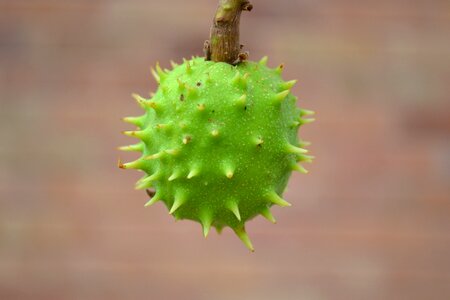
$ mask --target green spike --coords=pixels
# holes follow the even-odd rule
[[[246,106],[247,102],[247,96],[248,95],[244,94],[236,101],[236,106],[240,108],[244,108]]]
[[[240,83],[240,87],[244,89],[246,89],[248,85],[248,79],[250,75],[249,73],[245,73],[243,77],[241,78]]]
[[[178,178],[179,178],[181,174],[180,170],[175,170],[172,174],[168,179],[168,181],[173,181]]]
[[[136,160],[128,163],[122,164],[119,160],[119,168],[126,169],[142,169],[145,165],[144,166],[144,161],[142,159],[138,159]]]
[[[156,70],[161,82],[162,82],[167,78],[167,74],[161,69],[159,62],[157,62],[156,66]]]
[[[315,157],[314,156],[306,155],[298,155],[297,160],[299,162],[313,163],[312,162]]]
[[[214,137],[218,137],[220,134],[220,132],[216,129],[215,129],[211,131],[211,135]]]
[[[299,142],[299,146],[302,148],[306,147],[311,146],[312,143],[308,141],[300,140]]]
[[[158,193],[156,193],[155,196],[152,197],[150,201],[149,201],[143,206],[147,207],[151,206],[157,202],[162,200],[161,199]]]
[[[190,62],[185,59],[183,59],[184,62],[186,66],[186,72],[187,74],[191,74],[192,73],[192,69],[190,63]]]
[[[129,152],[143,152],[144,148],[144,144],[143,143],[140,143],[136,144],[127,146],[119,147],[118,149],[122,151]]]
[[[271,212],[269,207],[265,207],[261,212],[261,215],[268,220],[274,224],[276,224],[276,221]]]
[[[173,69],[174,69],[179,65],[176,63],[172,60],[170,60],[170,63]]]
[[[282,74],[284,68],[284,64],[280,64],[275,70],[276,73],[280,75]]]
[[[293,163],[291,167],[292,170],[295,171],[299,172],[303,174],[307,174],[308,172],[308,170],[307,170],[302,166],[298,164],[294,163]]]
[[[137,94],[133,93],[132,96],[136,101],[141,108],[144,109],[147,107],[147,102],[146,104],[147,100],[146,99]]]
[[[125,122],[136,126],[142,128],[144,124],[145,115],[141,117],[126,117],[122,119]]]
[[[149,179],[150,176],[149,175],[145,175],[145,176],[138,180],[135,185],[135,189],[139,190],[146,189],[153,187],[153,182],[150,180]]]
[[[170,210],[169,214],[171,214],[171,215],[181,206],[185,203],[186,199],[184,196],[179,195],[177,196],[176,196],[173,204]],[[178,194],[180,194],[179,192]]]
[[[161,158],[163,156],[165,152],[164,151],[160,151],[160,152],[144,157],[144,160],[153,160]]]
[[[154,110],[157,113],[159,113],[161,110],[159,106],[156,102],[152,101],[147,101],[146,103],[146,107],[147,107]]]
[[[151,69],[151,73],[153,76],[155,80],[159,85],[160,83],[160,78],[158,74],[152,66]]]
[[[198,110],[202,112],[205,111],[205,104],[198,104],[197,107]]]
[[[159,170],[157,171],[153,174],[149,176],[146,180],[148,182],[149,182],[155,181],[161,179],[162,175],[163,175],[161,171]]]
[[[240,72],[238,70],[237,72],[233,79],[232,78],[232,83],[237,86],[241,88],[245,89],[247,88],[249,73],[245,73],[244,76],[241,76]]]
[[[241,220],[241,218],[239,208],[237,203],[233,201],[230,201],[227,206],[227,207],[236,217],[240,222]]]
[[[300,117],[307,116],[315,115],[315,112],[311,110],[301,109],[300,112]]]
[[[240,82],[241,79],[241,75],[239,71],[238,70],[232,80],[232,83],[236,85]]]
[[[209,71],[207,74],[206,83],[211,83],[212,81],[211,77],[209,73]]]
[[[260,65],[265,66],[267,65],[268,60],[268,56],[264,56],[259,62]]]
[[[135,186],[135,189],[138,190],[142,190],[147,189],[153,187],[153,186],[152,182],[137,182]]]
[[[210,231],[212,222],[212,217],[210,213],[208,212],[204,212],[200,218],[201,223],[203,228],[203,233],[205,238],[207,237]]]
[[[179,154],[180,152],[180,150],[178,149],[168,149],[164,151],[166,152],[166,153],[172,156],[175,156]]]
[[[276,101],[274,102],[278,104],[285,100],[287,96],[288,96],[290,92],[289,90],[285,90],[285,91],[279,93],[275,95],[274,100]]]
[[[278,194],[273,191],[270,191],[266,196],[267,199],[274,204],[278,205],[282,207],[286,207],[291,206],[291,204],[285,200],[281,198]]]
[[[186,84],[179,79],[177,79],[178,85],[178,87],[180,91],[184,91],[186,88]]]
[[[286,148],[288,153],[297,154],[304,154],[308,153],[308,150],[298,147],[294,146],[295,145],[288,144]]]
[[[188,136],[183,137],[182,141],[184,145],[186,145],[190,143],[192,139],[192,137],[187,135]]]
[[[200,173],[200,169],[197,167],[193,167],[195,168],[192,168],[187,176],[187,179],[190,179],[194,177],[199,175]]]
[[[295,85],[298,81],[296,80],[293,80],[285,82],[280,85],[281,90],[291,90]]]
[[[304,118],[300,119],[301,126],[302,125],[303,125],[315,122],[317,120],[313,118],[303,119]]]
[[[225,164],[224,169],[223,168],[225,176],[229,179],[232,179],[234,175],[235,170],[234,166],[230,163],[226,163],[228,164]]]
[[[252,138],[252,143],[256,146],[260,146],[264,144],[264,140],[260,137],[256,137]]]
[[[245,230],[245,227],[240,227],[235,229],[234,230],[234,231],[236,234],[245,245],[251,252],[253,252],[255,251],[250,239]]]
[[[145,131],[143,130],[139,131],[124,131],[123,134],[127,136],[141,139],[145,138],[147,135]]]
[[[292,121],[291,128],[295,128],[300,126],[302,124],[300,122],[296,121],[294,121],[293,123]]]

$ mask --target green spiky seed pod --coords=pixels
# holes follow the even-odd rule
[[[140,158],[132,162],[118,165],[124,169],[139,169],[147,174],[136,184],[138,189],[155,189],[156,193],[146,205],[162,202],[177,220],[186,219],[201,223],[206,238],[212,226],[220,232],[225,227],[231,227],[249,249],[254,250],[245,230],[245,223],[260,214],[271,221],[275,222],[270,210],[272,205],[291,206],[281,197],[292,171],[307,172],[298,162],[310,162],[312,158],[303,147],[307,144],[297,138],[298,128],[312,120],[305,117],[313,113],[296,107],[296,97],[290,92],[296,81],[284,81],[281,76],[283,67],[268,68],[266,56],[259,62],[242,62],[234,66],[224,62],[207,61],[203,58],[194,58],[179,65],[173,64],[173,71],[163,71],[158,64],[152,72],[159,85],[158,90],[150,100],[134,95],[138,103],[145,112],[143,116],[123,119],[136,126],[139,130],[124,133],[139,140],[137,144],[120,148],[126,151],[136,151],[141,153]]]

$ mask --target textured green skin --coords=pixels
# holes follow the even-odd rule
[[[195,58],[167,72],[158,68],[154,75],[161,84],[153,98],[148,100],[138,97],[138,102],[146,111],[145,116],[127,119],[141,129],[127,134],[139,138],[142,142],[129,148],[142,151],[142,157],[135,162],[120,165],[124,168],[142,169],[147,175],[138,183],[138,188],[155,188],[157,193],[150,205],[161,199],[170,211],[178,200],[172,213],[176,219],[188,219],[202,223],[206,236],[211,225],[220,230],[227,226],[231,227],[251,250],[251,245],[245,233],[245,222],[268,210],[274,203],[271,193],[282,195],[296,161],[309,161],[310,157],[289,151],[289,145],[299,146],[297,135],[298,129],[304,122],[302,110],[296,107],[296,98],[291,93],[277,96],[288,88],[280,76],[282,68],[270,69],[263,63],[245,62],[236,66],[208,61],[201,58]],[[233,213],[231,208],[238,208],[239,214]],[[282,206],[288,206],[286,201]]]

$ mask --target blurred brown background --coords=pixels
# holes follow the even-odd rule
[[[317,122],[304,128],[301,135],[313,142],[312,151],[317,158],[307,176],[294,174],[285,197],[295,205],[288,209],[275,209],[277,226],[258,218],[247,225],[257,251],[252,255],[228,229],[219,237],[214,233],[205,241],[199,226],[190,222],[175,223],[161,204],[145,210],[146,194],[132,188],[140,173],[116,169],[116,158],[130,159],[134,156],[121,154],[114,148],[132,141],[118,133],[131,127],[120,122],[120,117],[139,114],[139,109],[130,96],[133,91],[145,95],[156,87],[148,68],[159,60],[165,68],[170,60],[200,54],[217,4],[216,0],[125,1],[109,0],[0,0],[0,299],[170,299],[215,300],[430,299],[450,299],[450,2],[446,0],[375,1],[337,0],[253,0],[255,10],[243,15],[242,40],[254,60],[268,53],[271,67],[286,62],[285,79],[299,78],[300,84],[294,89],[300,100],[299,105],[317,111]]]

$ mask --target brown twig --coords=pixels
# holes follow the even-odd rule
[[[253,5],[247,0],[220,0],[220,2],[214,18],[210,33],[210,40],[205,41],[204,49],[206,58],[206,60],[211,60],[217,62],[224,62],[235,65],[248,58],[248,53],[241,51],[243,47],[239,42],[240,35],[239,30],[241,11],[252,11]]]

